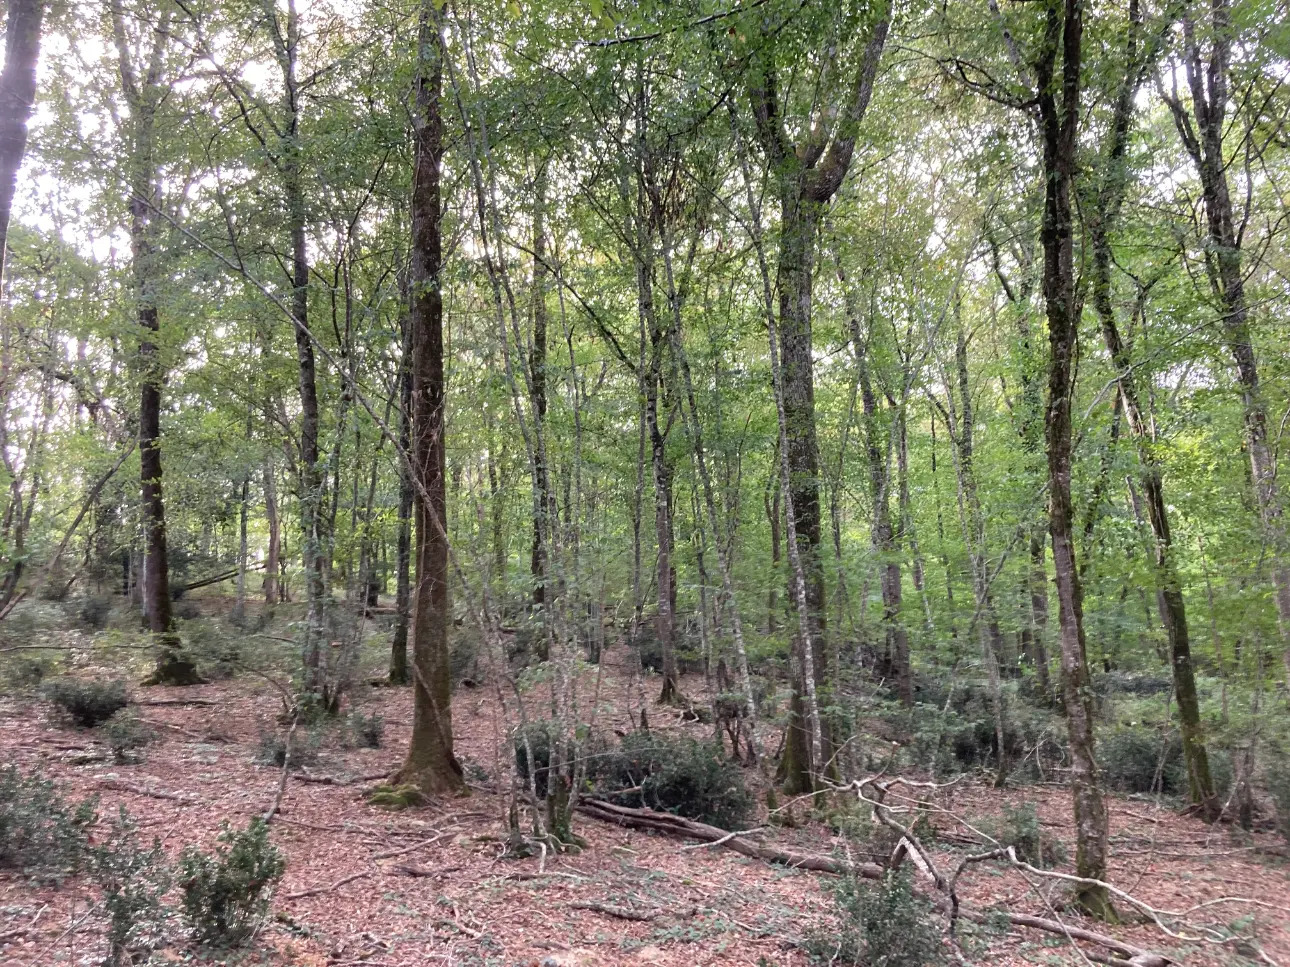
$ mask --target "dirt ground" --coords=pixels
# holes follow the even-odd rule
[[[408,689],[373,689],[362,701],[386,719],[385,742],[380,750],[325,746],[306,778],[290,777],[271,833],[289,865],[273,901],[274,915],[236,962],[345,967],[411,967],[429,964],[470,965],[803,965],[809,961],[796,942],[809,932],[828,928],[830,877],[771,866],[729,851],[640,833],[581,818],[576,829],[590,844],[580,854],[503,859],[504,799],[481,784],[467,797],[395,813],[366,803],[365,792],[401,761],[412,717]],[[92,733],[62,727],[42,704],[0,703],[0,761],[41,767],[74,797],[95,793],[103,817],[125,804],[147,837],[157,836],[168,851],[212,841],[223,819],[239,826],[268,808],[278,787],[280,770],[253,762],[261,731],[274,729],[282,700],[267,683],[250,677],[187,689],[136,689],[141,713],[159,734],[140,765],[114,765]],[[1263,953],[1235,943],[1214,944],[1189,928],[1172,937],[1144,923],[1098,928],[1187,964],[1290,963],[1290,866],[1284,846],[1268,834],[1237,835],[1182,816],[1150,800],[1118,798],[1111,801],[1111,881],[1158,908],[1192,911],[1191,924],[1252,930]],[[98,964],[103,950],[89,886],[73,880],[56,889],[36,889],[15,874],[0,874],[0,965]],[[1002,792],[966,780],[940,799],[947,812],[934,815],[941,868],[953,870],[967,832],[952,816],[980,817],[1009,804],[1034,803],[1045,830],[1074,850],[1068,791],[1056,785],[1023,786]],[[452,707],[459,751],[473,775],[497,774],[504,732],[501,710],[490,688],[460,689]],[[1050,917],[1062,891],[1055,885],[992,865],[966,871],[959,890],[967,903]],[[1088,963],[1064,937],[1014,930],[974,937],[971,959],[992,965]],[[601,728],[625,728],[633,685],[612,660],[606,662],[596,707]],[[776,844],[814,853],[843,852],[848,844],[820,822],[764,832]],[[652,920],[625,920],[578,904],[597,903],[657,914]],[[193,962],[194,954],[177,941],[153,955],[154,962]],[[651,710],[653,727],[687,728],[706,735],[710,726],[681,725],[667,709]],[[1058,912],[1070,925],[1081,923],[1071,912]]]

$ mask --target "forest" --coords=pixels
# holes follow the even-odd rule
[[[5,0],[0,132],[0,964],[576,965],[1290,965],[1290,485],[1278,478],[1290,431],[1290,6],[1279,0]]]

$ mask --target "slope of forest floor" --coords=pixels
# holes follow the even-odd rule
[[[515,860],[503,858],[505,799],[489,787],[508,751],[499,705],[491,688],[459,688],[453,708],[458,750],[475,785],[470,796],[395,813],[366,803],[365,791],[399,764],[411,722],[411,690],[381,688],[364,695],[364,707],[385,717],[384,747],[357,750],[329,742],[306,774],[289,778],[272,832],[288,863],[268,921],[239,962],[344,967],[409,967],[426,964],[801,965],[809,962],[799,943],[805,935],[830,928],[830,877],[773,866],[726,851],[618,828],[580,816],[576,829],[589,845],[580,853]],[[145,837],[157,836],[168,851],[213,841],[223,820],[239,826],[269,808],[277,791],[281,770],[254,762],[261,735],[277,728],[282,699],[268,681],[248,676],[186,689],[135,689],[140,710],[159,735],[140,764],[117,766],[92,734],[63,727],[41,703],[6,701],[0,705],[0,761],[40,767],[72,796],[97,795],[101,817],[127,806]],[[1273,837],[1209,827],[1149,798],[1111,800],[1111,880],[1159,909],[1196,909],[1192,922],[1253,930],[1269,963],[1290,964],[1290,865]],[[37,889],[14,874],[0,875],[0,964],[98,963],[102,953],[89,887],[74,879],[57,889]],[[932,849],[949,870],[967,850],[956,816],[981,820],[1011,804],[1034,803],[1043,829],[1075,852],[1068,791],[1057,785],[1026,785],[1001,791],[968,779],[945,793],[933,822],[940,836]],[[986,865],[969,868],[958,890],[966,903],[1051,917],[1061,890],[1014,872]],[[974,962],[1000,964],[1085,963],[1064,938],[1012,930],[970,936],[967,950]],[[1250,948],[1178,940],[1139,922],[1102,930],[1190,965],[1257,963]],[[603,663],[600,699],[604,728],[626,729],[642,683],[626,672],[626,656],[614,653]],[[760,834],[778,845],[819,854],[863,850],[802,809],[794,828],[776,827]],[[709,735],[711,726],[680,722],[676,712],[657,706],[650,711],[651,726]],[[653,919],[629,922],[587,904],[646,911]],[[179,945],[154,953],[153,962],[192,961],[193,954]],[[766,782],[751,770],[748,779],[764,802]],[[702,693],[702,678],[684,683],[692,695]]]

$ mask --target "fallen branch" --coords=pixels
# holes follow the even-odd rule
[[[371,875],[371,870],[365,870],[347,876],[331,884],[310,888],[294,893],[286,895],[284,899],[290,901],[301,899],[331,892],[355,880]]]
[[[161,790],[153,789],[137,785],[118,779],[107,779],[100,783],[100,788],[114,791],[118,791],[141,795],[153,798],[189,804],[198,803],[199,799]]]
[[[278,812],[284,795],[291,764],[292,745],[299,720],[299,712],[298,707],[293,717],[291,725],[284,742],[284,750],[283,763],[275,797],[271,805],[262,818],[267,825]]]
[[[459,866],[446,867],[434,870],[411,863],[395,864],[391,869],[397,872],[416,878],[432,878],[444,876],[450,873],[459,871],[463,868]]]
[[[376,854],[372,859],[377,860],[387,859],[407,854],[427,846],[432,845],[448,834],[437,830],[436,835],[424,840],[415,843],[409,846]]]
[[[640,829],[727,847],[743,855],[766,862],[804,870],[842,875],[852,874],[869,879],[880,879],[884,868],[872,863],[850,863],[833,857],[796,853],[755,842],[741,835],[700,822],[645,808],[626,807],[595,799],[581,799],[576,807],[578,811],[592,818],[624,827]]]
[[[637,910],[632,908],[594,901],[573,901],[568,905],[571,909],[586,910],[597,912],[620,919],[638,922],[644,922],[651,921],[672,911],[660,907]],[[693,916],[698,908],[691,906],[674,914],[679,917],[686,918]]]

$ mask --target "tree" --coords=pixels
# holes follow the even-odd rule
[[[398,778],[430,795],[464,791],[463,769],[453,753],[448,634],[450,624],[445,449],[445,391],[443,335],[441,205],[440,181],[445,131],[441,114],[444,51],[436,3],[424,0],[419,21],[417,71],[413,109],[414,145],[412,201],[411,311],[410,315],[412,362],[412,451],[408,457],[415,490],[416,583],[413,593],[411,636],[414,713],[411,741]]]
[[[164,372],[156,340],[161,330],[157,296],[162,272],[155,219],[159,208],[160,175],[157,158],[156,128],[159,110],[170,92],[166,74],[172,9],[164,5],[140,45],[142,65],[135,64],[122,0],[112,0],[111,15],[122,91],[129,109],[127,144],[129,229],[134,292],[140,336],[136,358],[140,382],[139,442],[144,540],[143,606],[148,630],[156,637],[159,648],[157,663],[149,684],[189,685],[201,682],[192,660],[182,654],[173,625],[162,479],[160,414]]]
[[[1035,65],[1045,187],[1041,236],[1043,255],[1043,293],[1049,330],[1048,396],[1045,420],[1049,474],[1050,528],[1058,603],[1063,702],[1067,721],[1072,768],[1071,778],[1077,837],[1076,869],[1080,877],[1104,881],[1106,874],[1108,821],[1095,754],[1093,713],[1084,630],[1083,605],[1072,530],[1071,465],[1072,399],[1079,310],[1074,265],[1073,193],[1078,166],[1077,151],[1081,107],[1083,15],[1081,0],[1047,0],[1040,49]],[[1105,887],[1088,884],[1079,887],[1079,904],[1092,915],[1113,919],[1114,913]]]
[[[27,126],[36,94],[36,70],[40,47],[41,29],[46,7],[44,0],[12,0],[8,5],[5,36],[6,50],[4,67],[0,77],[0,282],[2,277],[13,200],[27,142]]]
[[[870,101],[881,55],[890,25],[891,7],[883,2],[878,9],[849,82],[839,91],[834,88],[837,59],[829,55],[821,73],[819,96],[823,108],[810,121],[808,135],[798,144],[791,139],[776,62],[776,45],[766,25],[748,56],[746,93],[779,208],[779,242],[775,267],[786,444],[785,460],[791,482],[783,497],[791,505],[804,574],[809,627],[795,645],[799,652],[794,690],[794,711],[782,773],[789,791],[814,789],[815,775],[831,757],[827,736],[818,752],[824,761],[813,761],[802,709],[806,688],[802,671],[808,664],[814,669],[815,689],[823,689],[829,678],[823,639],[825,612],[824,566],[820,551],[821,535],[819,480],[820,469],[816,427],[811,328],[816,237],[820,219],[851,166],[860,126]],[[812,651],[809,661],[803,661],[801,652]]]

